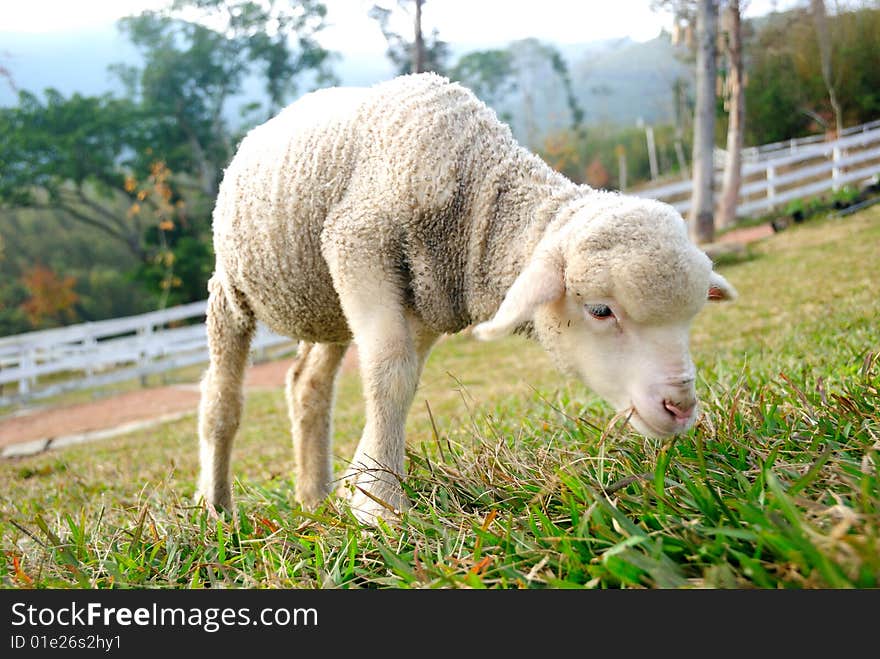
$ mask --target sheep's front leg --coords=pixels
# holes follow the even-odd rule
[[[351,509],[362,522],[374,525],[380,516],[390,521],[409,506],[401,485],[404,472],[406,418],[416,390],[423,360],[437,335],[426,328],[406,307],[400,271],[401,257],[399,247],[389,234],[389,228],[398,224],[366,207],[343,203],[326,219],[322,239],[322,249],[351,334],[358,348],[365,403],[365,426],[352,462],[340,485],[340,494],[349,497]]]
[[[404,473],[405,441],[405,422],[419,380],[420,360],[410,330],[402,314],[377,309],[364,316],[365,323],[353,331],[358,346],[365,401],[365,425],[361,439],[343,483],[343,490],[348,490],[352,510],[361,521],[374,525],[378,516],[390,521],[409,506],[400,483]]]
[[[405,423],[424,364],[437,335],[426,328],[414,317],[408,314],[405,320],[389,318],[359,336],[359,348],[366,407],[366,423],[360,443],[339,489],[340,495],[349,498],[351,508],[358,519],[369,524],[376,524],[378,516],[393,522],[409,505],[400,483],[404,473],[405,439]]]

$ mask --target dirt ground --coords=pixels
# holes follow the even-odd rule
[[[192,411],[197,408],[199,400],[198,382],[146,388],[104,397],[90,402],[47,408],[39,408],[0,418],[0,449],[7,445],[36,440],[44,440],[108,429],[138,421]],[[289,358],[253,365],[247,371],[245,385],[247,389],[280,388],[284,386],[285,374],[295,358]],[[343,369],[349,370],[357,367],[356,351],[351,348],[343,363]]]
[[[735,230],[726,233],[719,237],[717,242],[722,243],[736,243],[745,244],[771,236],[775,232],[769,223]]]
[[[0,448],[16,443],[51,439],[105,430],[131,423],[196,410],[199,399],[198,382],[140,389],[84,403],[48,408],[37,408],[0,418]],[[253,365],[247,371],[245,386],[250,389],[283,387],[285,374],[294,358],[280,360]],[[728,232],[719,238],[720,243],[748,243],[773,235],[773,228],[767,224]],[[357,368],[356,350],[350,349],[343,364],[343,369]]]

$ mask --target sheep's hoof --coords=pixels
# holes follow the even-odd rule
[[[345,500],[357,520],[363,524],[371,526],[378,526],[380,518],[389,524],[397,524],[400,520],[402,513],[412,506],[397,482],[393,484],[374,478],[370,478],[364,473],[350,473],[343,479],[336,491],[338,497]]]
[[[201,487],[196,490],[194,498],[196,505],[203,506],[211,519],[218,519],[224,515],[232,515],[233,507],[231,492],[227,490],[213,491],[212,493],[212,488]]]
[[[358,521],[368,526],[378,526],[380,518],[389,524],[395,524],[399,522],[403,512],[410,508],[411,504],[404,493],[397,475],[391,470],[368,458],[356,457],[340,481],[336,493],[342,499],[347,501],[350,509]]]
[[[296,489],[296,499],[300,504],[301,508],[305,511],[314,511],[325,501],[330,492],[330,488],[325,485],[314,487],[307,487],[297,484]]]
[[[234,519],[235,515],[233,509],[231,499],[228,503],[222,504],[215,504],[205,498],[204,495],[198,494],[196,497],[196,504],[204,508],[209,519],[215,521],[223,519]]]
[[[400,521],[403,512],[409,508],[410,504],[406,496],[401,492],[392,492],[386,491],[383,497],[355,485],[355,491],[348,500],[349,506],[356,519],[363,524],[374,527],[379,526],[379,519],[390,525],[397,525]]]

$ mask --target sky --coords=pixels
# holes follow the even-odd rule
[[[656,37],[662,27],[671,27],[670,14],[651,10],[651,0],[429,0],[424,5],[423,24],[427,32],[437,27],[442,39],[453,44],[491,43],[504,44],[517,39],[533,37],[565,44],[626,37],[642,42]],[[104,27],[121,17],[166,6],[170,0],[0,0],[0,32],[68,32]],[[328,10],[328,26],[318,38],[325,48],[346,52],[383,52],[386,44],[376,24],[366,13],[375,0],[324,0]],[[775,9],[783,10],[798,4],[805,4],[806,0],[749,0],[745,15],[752,16],[763,15]],[[396,5],[395,0],[385,0],[386,4]]]

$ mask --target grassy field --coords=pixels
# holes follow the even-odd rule
[[[748,259],[719,268],[741,292],[736,304],[708,306],[697,319],[692,342],[704,412],[694,431],[660,446],[613,422],[613,412],[578,384],[557,374],[539,348],[517,337],[488,345],[460,335],[440,342],[430,360],[409,419],[409,470],[405,484],[415,505],[399,528],[361,529],[341,504],[331,501],[313,515],[302,512],[294,502],[288,430],[282,392],[251,394],[235,449],[237,521],[215,520],[191,504],[197,461],[194,416],[150,431],[0,464],[0,583],[5,587],[481,587],[814,588],[880,587],[880,294],[880,207],[843,219],[813,220],[753,246]],[[356,372],[341,377],[335,421],[338,470],[352,454],[363,415]]]

